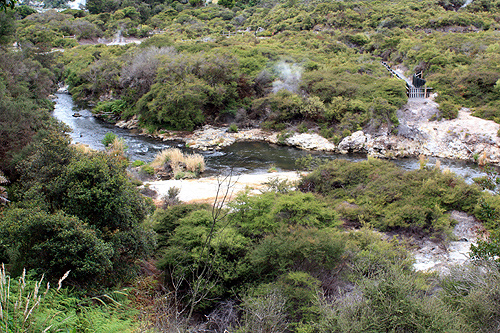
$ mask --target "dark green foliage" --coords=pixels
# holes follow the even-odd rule
[[[334,212],[315,200],[312,195],[299,193],[279,194],[269,192],[256,197],[240,197],[232,213],[221,219],[216,219],[206,207],[194,205],[181,205],[172,207],[155,215],[159,222],[155,230],[159,233],[159,241],[163,248],[158,266],[177,278],[184,277],[184,288],[188,287],[187,283],[207,264],[210,269],[205,271],[206,287],[216,283],[210,291],[211,297],[226,295],[233,288],[239,289],[248,284],[253,285],[259,282],[267,283],[291,269],[301,269],[318,275],[324,268],[331,269],[337,265],[343,250],[340,233],[324,228],[338,224]],[[270,234],[263,239],[263,234]]]
[[[0,9],[0,47],[6,46],[10,43],[14,36],[16,28],[15,26],[14,15],[12,11],[4,11]]]
[[[125,231],[133,228],[140,223],[147,213],[149,208],[144,199],[129,182],[125,173],[126,164],[104,153],[95,153],[90,156],[82,156],[78,159],[71,161],[57,180],[57,195],[53,202],[57,208],[63,208],[68,213],[73,214],[92,225],[111,234],[118,230]]]
[[[318,305],[319,301],[317,296],[320,291],[321,281],[320,281],[304,271],[292,271],[283,275],[278,279],[276,284],[284,297],[286,298],[286,309],[289,316],[293,323],[293,326],[300,327],[305,324],[311,325],[311,322],[316,322],[319,317]]]
[[[236,63],[234,58],[223,54],[215,55],[203,55],[178,55],[169,60],[160,68],[156,79],[156,83],[151,86],[151,90],[138,101],[137,111],[141,116],[141,120],[145,123],[150,123],[164,126],[171,129],[186,130],[191,130],[203,123],[206,115],[217,116],[218,112],[225,110],[235,102],[236,94]]]
[[[160,209],[156,210],[152,218],[155,223],[154,229],[158,234],[158,245],[160,248],[164,247],[168,244],[168,240],[171,236],[173,232],[179,224],[181,219],[182,218],[188,215],[192,212],[198,210],[208,210],[211,208],[209,205],[201,204],[183,204],[171,206],[164,210]]]
[[[13,266],[13,271],[18,275],[23,268],[32,269],[55,277],[62,276],[66,271],[71,270],[70,280],[81,282],[93,280],[98,276],[108,272],[112,266],[113,248],[102,240],[96,231],[75,217],[67,215],[62,212],[51,214],[34,209],[14,209],[5,210],[4,215],[0,221],[1,225],[0,241],[2,246],[9,255],[9,261]]]
[[[352,202],[356,208],[343,209],[344,216],[354,222],[368,222],[374,226],[383,230],[397,229],[402,228],[411,231],[445,231],[450,228],[451,223],[444,213],[449,210],[459,210],[471,212],[479,197],[479,188],[467,184],[453,175],[433,169],[424,169],[406,172],[389,162],[373,159],[362,162],[352,163],[342,160],[336,160],[322,166],[304,178],[299,186],[302,191],[322,193],[340,201]]]
[[[331,270],[338,264],[343,253],[345,244],[340,233],[331,229],[324,229],[297,227],[266,236],[249,254],[249,259],[252,266],[255,270],[253,273],[257,276],[277,276],[285,273],[291,270],[301,270],[316,273],[324,269]]]
[[[477,245],[471,244],[470,253],[472,258],[477,260],[488,261],[493,261],[500,262],[500,238],[497,229],[490,234],[490,235],[488,240],[478,240]]]
[[[13,9],[14,9],[15,5],[18,2],[15,0],[1,0],[0,3],[0,11],[6,12],[8,8]]]
[[[124,113],[127,107],[127,103],[125,101],[121,100],[115,100],[113,101],[103,102],[99,102],[95,109],[94,110],[98,113],[108,117],[111,116],[119,116],[123,113]]]
[[[67,138],[53,134],[51,138],[33,145],[33,152],[20,166],[22,184],[18,184],[14,196],[19,201],[19,205],[28,209],[35,207],[46,212],[40,214],[54,214],[62,211],[76,217],[85,228],[91,228],[98,242],[111,250],[110,254],[104,251],[111,261],[112,267],[106,266],[106,274],[79,277],[78,283],[92,284],[98,281],[112,285],[128,278],[132,275],[135,260],[146,256],[152,252],[154,245],[154,238],[151,232],[140,225],[145,217],[151,210],[151,204],[141,196],[127,178],[125,170],[128,162],[103,152],[80,153],[68,146]],[[82,266],[77,269],[85,269],[86,265],[81,260],[74,263]],[[42,242],[45,236],[42,232],[38,241]],[[69,237],[76,237],[69,233]],[[67,246],[71,246],[69,239]],[[65,272],[58,272],[60,276]],[[105,281],[98,280],[105,277]]]
[[[346,247],[346,251],[350,257],[351,266],[352,272],[350,273],[353,280],[357,280],[363,277],[372,278],[389,270],[394,266],[411,272],[413,262],[413,258],[404,245],[395,238],[389,241],[382,240],[380,234],[367,228],[361,228],[359,231],[351,233],[347,236]]]
[[[497,230],[499,226],[500,218],[500,197],[497,195],[492,195],[487,193],[483,193],[479,199],[478,197],[477,203],[474,208],[474,215],[480,220],[484,223],[487,228],[493,230]]]

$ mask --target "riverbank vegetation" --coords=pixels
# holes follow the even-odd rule
[[[77,103],[91,105],[110,120],[137,116],[141,125],[151,131],[162,129],[191,130],[207,122],[281,129],[292,124],[319,130],[326,136],[339,138],[361,128],[392,130],[397,123],[394,112],[405,103],[404,82],[390,77],[380,59],[411,72],[422,71],[449,110],[457,105],[473,107],[478,115],[498,121],[498,2],[477,0],[463,8],[463,1],[379,1],[322,3],[221,1],[220,5],[201,6],[201,2],[180,3],[88,1],[88,12],[77,10],[34,12],[24,5],[0,13],[0,254],[1,327],[8,331],[156,332],[198,330],[240,332],[353,332],[376,331],[433,332],[490,332],[499,327],[498,223],[500,208],[498,197],[435,167],[403,172],[389,162],[375,159],[354,163],[339,160],[319,165],[296,186],[274,183],[260,195],[241,193],[233,203],[224,202],[228,184],[221,181],[218,205],[178,204],[172,194],[171,203],[160,209],[142,195],[128,173],[129,164],[118,141],[109,139],[109,148],[101,153],[69,144],[68,128],[50,117],[56,83],[64,80]],[[492,237],[472,248],[475,261],[442,275],[414,271],[409,240],[424,238],[446,245],[452,238],[450,211],[461,210],[480,220]],[[162,31],[137,45],[76,45],[83,42],[116,35],[143,37],[153,30]],[[158,157],[159,167],[188,165],[175,150]],[[250,30],[227,38],[223,31]],[[191,164],[196,172],[204,171],[200,160]],[[30,303],[21,310],[16,303],[19,297]]]
[[[153,161],[147,165],[141,167],[152,168],[155,175],[159,178],[164,179],[168,179],[172,178],[176,179],[191,178],[199,177],[201,173],[205,170],[205,164],[203,156],[199,154],[189,154],[181,152],[181,150],[176,148],[169,148],[158,153]]]
[[[244,2],[215,4],[168,2],[164,3],[134,2],[122,4],[93,0],[87,4],[88,12],[80,10],[51,11],[29,15],[18,21],[16,39],[21,47],[39,52],[55,47],[64,48],[65,52],[59,57],[58,79],[67,83],[74,98],[81,105],[95,106],[95,110],[112,119],[138,116],[142,127],[154,131],[160,129],[191,130],[205,123],[224,124],[234,123],[241,127],[250,126],[279,129],[293,125],[301,125],[317,130],[327,137],[339,139],[359,129],[370,131],[392,130],[399,124],[395,112],[406,101],[404,81],[396,79],[380,64],[381,59],[410,76],[416,72],[422,72],[428,83],[438,94],[437,101],[442,104],[443,118],[455,117],[457,108],[468,107],[481,117],[498,121],[496,102],[500,93],[497,82],[500,77],[495,69],[499,61],[496,49],[499,43],[497,34],[499,9],[496,2],[485,4],[479,0],[465,6],[465,1],[443,2],[429,1],[398,1],[389,3],[372,1],[332,3]],[[147,38],[140,44],[106,46],[98,43],[99,37],[119,41],[119,37]],[[70,35],[76,38],[61,38]]]

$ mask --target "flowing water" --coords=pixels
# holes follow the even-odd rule
[[[127,146],[127,153],[130,160],[141,160],[149,163],[159,151],[167,148],[176,147],[186,152],[195,152],[204,155],[208,173],[215,173],[232,168],[236,173],[256,173],[267,172],[268,168],[275,167],[278,171],[285,170],[295,170],[295,159],[311,154],[317,157],[331,159],[341,158],[356,161],[364,160],[367,156],[354,154],[344,155],[321,152],[313,152],[301,150],[292,147],[273,145],[261,142],[244,142],[236,143],[222,150],[202,152],[186,148],[183,142],[175,141],[166,142],[140,135],[133,131],[122,129],[93,117],[91,112],[87,110],[77,110],[81,117],[74,117],[74,104],[69,94],[58,93],[53,116],[72,128],[70,135],[75,143],[82,143],[94,149],[103,150],[104,146],[101,141],[107,133],[111,132],[124,139]],[[473,177],[485,175],[475,164],[461,161],[440,159],[442,169],[447,168],[471,182]],[[417,169],[420,165],[418,160],[414,158],[407,158],[393,161],[399,166],[408,170]],[[437,159],[430,157],[428,165],[434,165]]]

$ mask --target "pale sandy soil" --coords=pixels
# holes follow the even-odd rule
[[[216,198],[219,202],[227,193],[227,201],[234,199],[237,193],[248,188],[251,193],[257,194],[266,188],[265,183],[274,178],[278,178],[282,180],[297,181],[300,175],[296,172],[280,172],[278,173],[245,174],[228,177],[209,177],[196,179],[180,180],[170,180],[147,182],[150,188],[154,190],[158,193],[158,198],[167,195],[169,188],[176,187],[180,189],[178,197],[180,201],[188,203],[196,202],[200,202],[213,204]]]

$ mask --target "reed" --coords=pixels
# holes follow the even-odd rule
[[[33,326],[32,318],[39,308],[50,289],[49,282],[43,289],[42,285],[44,278],[43,274],[39,281],[35,281],[34,285],[27,284],[26,273],[25,269],[17,281],[12,281],[11,277],[7,273],[3,262],[0,271],[0,332],[28,332],[37,330]],[[46,332],[51,329],[50,320],[51,318],[47,318],[44,329],[40,332]],[[59,280],[57,290],[61,289],[63,280],[68,276],[69,271]]]

